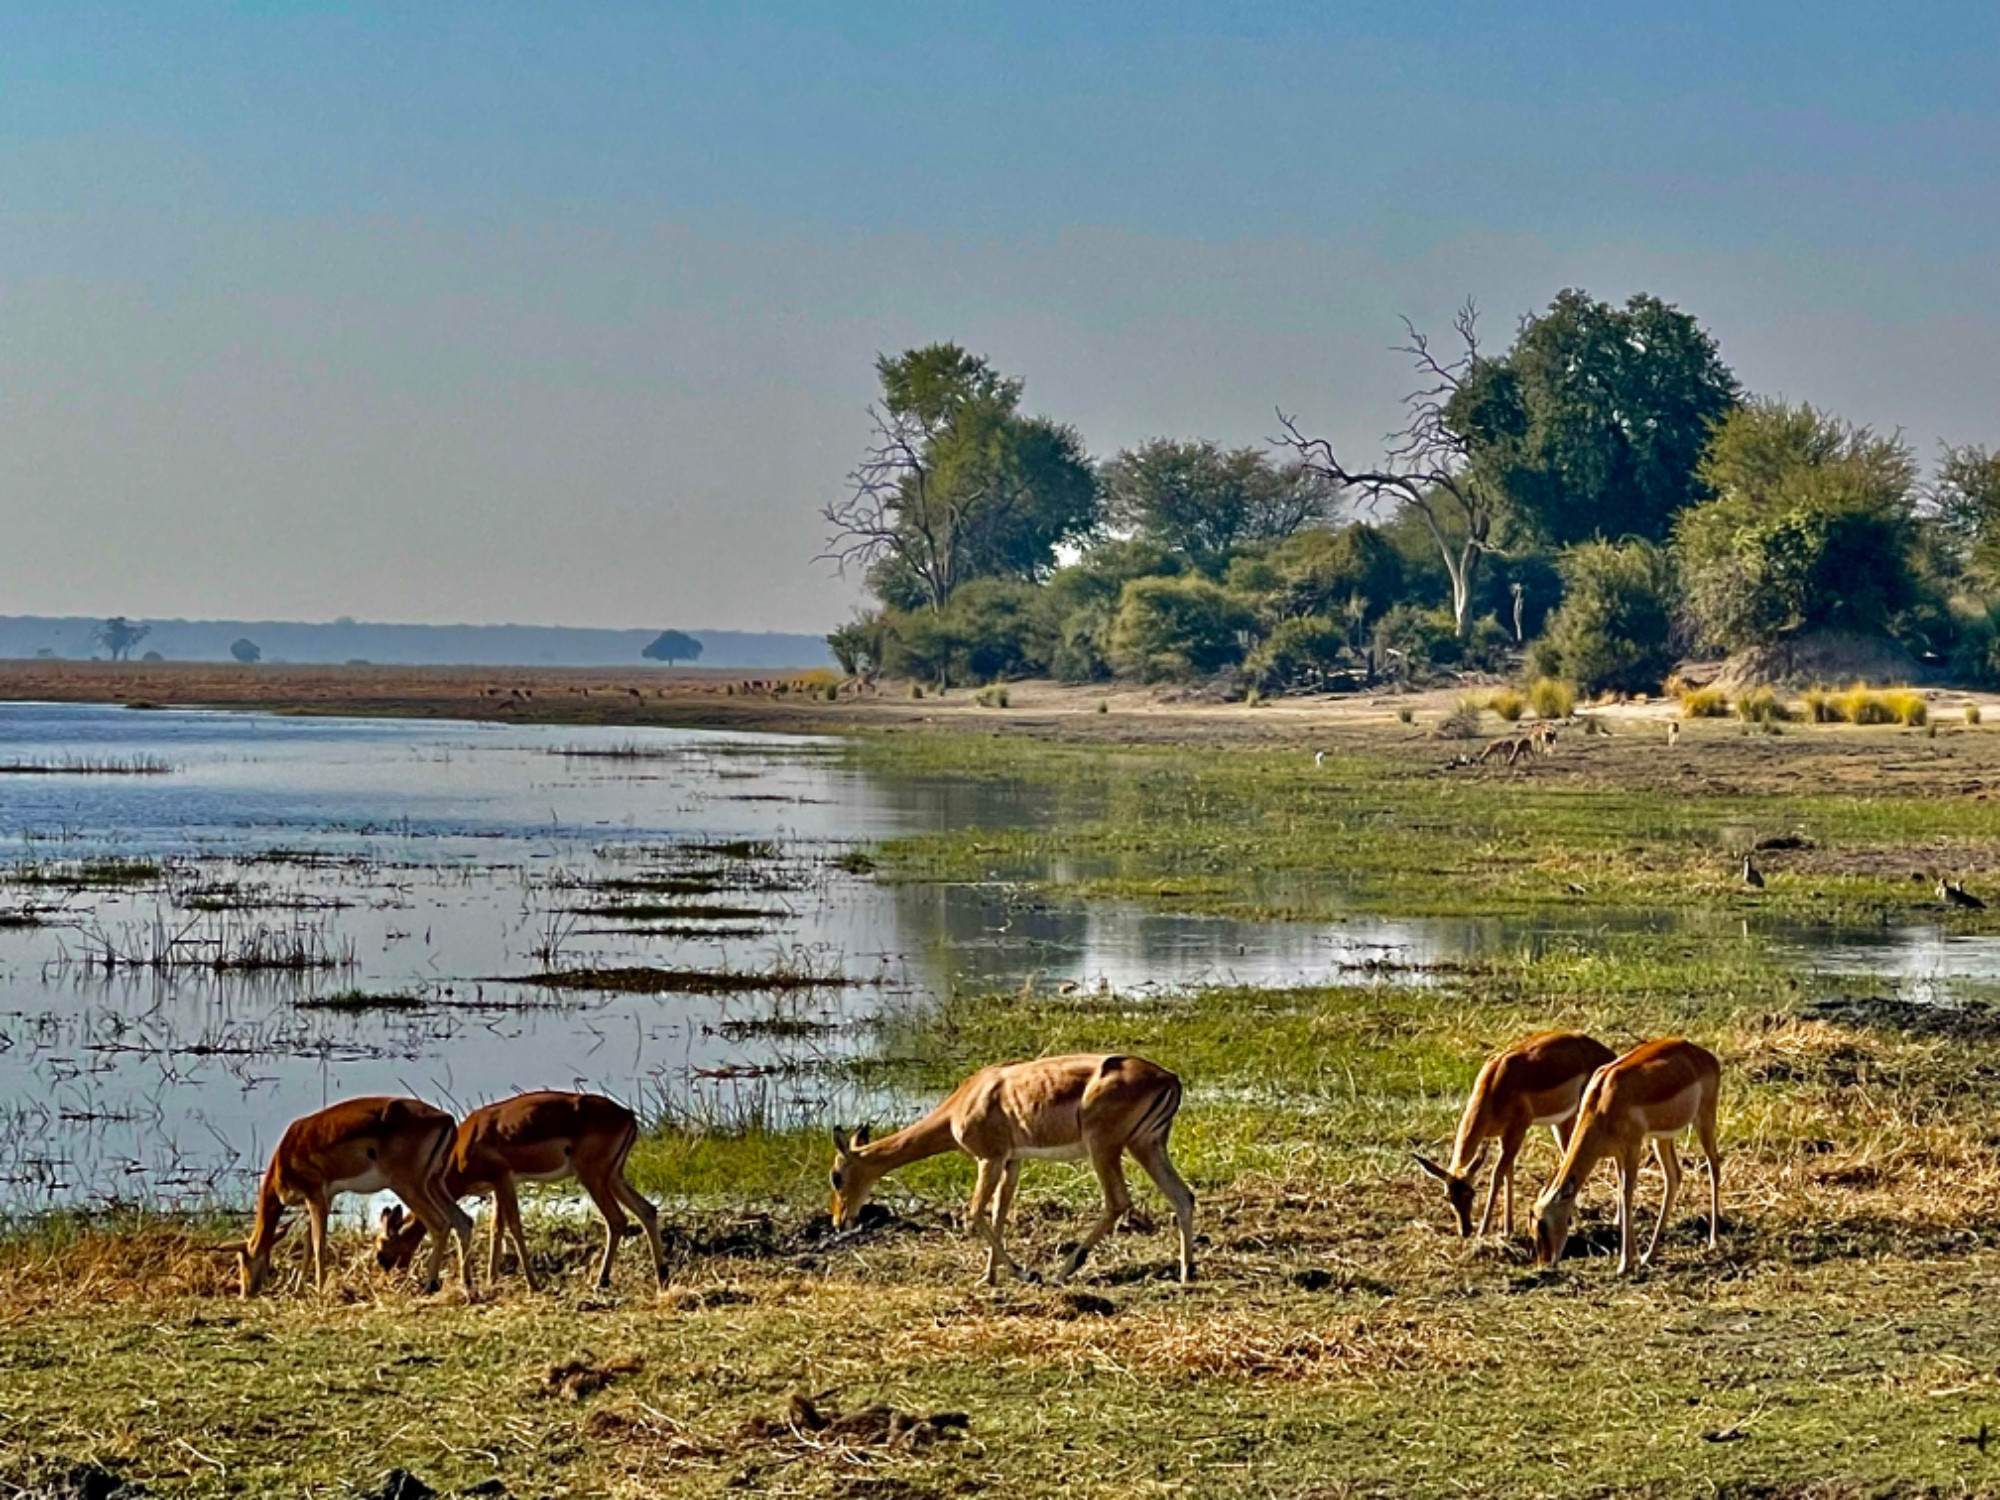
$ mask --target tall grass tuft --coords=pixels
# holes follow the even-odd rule
[[[1740,694],[1735,706],[1738,717],[1746,723],[1771,725],[1788,721],[1794,717],[1792,710],[1770,686],[1759,686]]]
[[[1969,726],[1979,726],[1982,721],[1982,713],[1979,705],[1974,702],[1967,702],[1963,708],[1963,714],[1964,722]]]
[[[1467,697],[1460,699],[1454,709],[1438,722],[1434,732],[1440,738],[1470,739],[1479,736],[1481,724],[1481,705],[1474,699]]]
[[[1518,722],[1527,706],[1527,699],[1519,692],[1510,688],[1497,691],[1488,698],[1485,706],[1506,722]]]
[[[990,684],[980,688],[975,692],[974,699],[977,706],[1004,709],[1009,705],[1009,690],[1005,684]]]
[[[1842,716],[1836,698],[1824,688],[1816,687],[1807,691],[1803,696],[1804,713],[1810,722],[1823,724],[1841,721]]]
[[[1683,688],[1678,695],[1681,718],[1688,719],[1725,717],[1729,710],[1729,701],[1721,689],[1713,687]]]
[[[1396,712],[1397,720],[1406,725],[1414,723],[1415,713],[1414,707],[1408,704],[1398,705]]]
[[[1543,676],[1537,678],[1528,690],[1528,702],[1536,716],[1543,719],[1567,718],[1574,709],[1574,692],[1570,685],[1558,679]]]

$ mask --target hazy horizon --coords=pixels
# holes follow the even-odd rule
[[[820,563],[820,511],[861,450],[877,352],[954,338],[1026,381],[1028,406],[1076,424],[1097,456],[1157,434],[1258,442],[1278,405],[1362,455],[1373,451],[1409,381],[1393,345],[1402,315],[1436,327],[1470,294],[1495,341],[1567,285],[1613,300],[1648,290],[1699,316],[1745,384],[1907,435],[1927,462],[1939,441],[2000,443],[2000,10],[1947,3],[1914,14],[1835,4],[1794,19],[1717,6],[1516,9],[1500,28],[1473,7],[1027,6],[967,17],[890,4],[853,15],[813,6],[544,9],[508,5],[177,12],[14,10],[0,67],[0,519],[0,614],[274,618],[818,631],[841,622],[859,594]]]

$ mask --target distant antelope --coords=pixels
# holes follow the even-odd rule
[[[1491,742],[1477,758],[1475,763],[1480,763],[1499,755],[1504,755],[1508,764],[1513,765],[1520,759],[1535,752],[1533,737],[1508,737]]]
[[[1980,898],[1966,891],[1961,883],[1948,882],[1941,874],[1936,887],[1936,893],[1940,901],[1949,907],[1965,910],[1981,911],[1986,909],[1986,903]]]
[[[1588,1036],[1575,1032],[1550,1031],[1534,1034],[1487,1059],[1480,1070],[1462,1116],[1448,1167],[1416,1154],[1417,1165],[1443,1184],[1462,1237],[1474,1234],[1471,1211],[1475,1188],[1473,1180],[1492,1138],[1500,1139],[1500,1151],[1476,1233],[1487,1234],[1497,1198],[1504,1188],[1504,1233],[1513,1233],[1513,1177],[1516,1158],[1533,1125],[1550,1125],[1560,1149],[1566,1150],[1579,1103],[1592,1072],[1615,1058],[1612,1050]]]
[[[1677,746],[1681,731],[1681,725],[1679,720],[1670,720],[1668,724],[1667,741],[1670,748]]]

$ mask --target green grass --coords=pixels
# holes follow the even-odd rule
[[[0,1241],[0,1481],[37,1484],[83,1460],[104,1464],[164,1495],[353,1494],[400,1465],[446,1494],[498,1478],[514,1495],[1133,1496],[1944,1494],[2000,1488],[2000,1384],[2000,1329],[1980,1311],[2000,1295],[2000,987],[1966,986],[1956,1007],[1900,1003],[1887,981],[1787,965],[1756,932],[1764,915],[1916,914],[1934,903],[1896,862],[1950,850],[1954,870],[2000,850],[2000,804],[1807,771],[1791,792],[1731,791],[1737,737],[1703,745],[1703,790],[1440,771],[1452,748],[1394,731],[1411,752],[1137,748],[1106,750],[967,737],[899,739],[855,751],[914,776],[994,783],[996,808],[1031,807],[1035,826],[903,839],[875,853],[877,879],[1032,879],[1059,893],[1125,895],[1167,908],[1324,917],[1366,908],[1494,920],[1486,956],[1333,985],[1138,996],[1025,989],[889,1010],[827,1084],[877,1100],[877,1133],[912,1118],[979,1064],[1061,1051],[1132,1051],[1176,1069],[1188,1089],[1172,1148],[1199,1197],[1198,1283],[1173,1284],[1168,1219],[1150,1185],[1134,1181],[1144,1221],[1100,1246],[1076,1288],[973,1286],[980,1255],[952,1226],[973,1175],[956,1155],[907,1167],[878,1190],[888,1224],[847,1242],[824,1239],[830,1121],[676,1118],[641,1137],[630,1173],[665,1209],[675,1281],[655,1296],[629,1243],[610,1294],[590,1290],[595,1221],[530,1212],[543,1296],[510,1277],[469,1306],[375,1271],[357,1234],[341,1237],[339,1289],[318,1299],[300,1286],[301,1234],[282,1247],[272,1294],[240,1305],[214,1245],[241,1223],[52,1220]],[[1587,1188],[1571,1258],[1552,1275],[1532,1271],[1520,1239],[1463,1242],[1409,1153],[1443,1151],[1481,1058],[1526,1030],[1577,1026],[1620,1048],[1648,1035],[1686,1033],[1723,1059],[1724,1237],[1704,1247],[1702,1179],[1691,1174],[1659,1265],[1626,1282],[1611,1275],[1608,1172]],[[1098,1190],[1085,1168],[1029,1163],[1010,1240],[1023,1264],[1048,1269],[1089,1222]],[[795,1431],[781,1419],[798,1392],[825,1408],[965,1413],[966,1436],[921,1446]],[[1745,836],[1782,830],[1810,844],[1760,856],[1769,885],[1749,893],[1735,877]],[[1555,1160],[1545,1131],[1527,1149],[1516,1194],[1518,1221]],[[551,1390],[550,1366],[583,1359],[609,1382],[575,1399]],[[1782,741],[1787,757],[1838,743],[1813,729]]]
[[[1950,848],[1959,867],[2000,860],[2000,802],[1830,789],[1827,778],[1797,777],[1798,792],[1689,795],[1678,786],[1547,783],[1439,773],[1437,748],[1425,756],[1331,751],[1321,766],[1297,751],[1126,748],[1111,752],[1014,740],[944,737],[865,747],[858,754],[913,774],[1011,782],[1039,799],[1043,815],[1034,827],[975,827],[890,840],[878,852],[883,878],[904,881],[1024,881],[1057,895],[1132,899],[1165,909],[1256,917],[1327,919],[1370,911],[1407,916],[1522,916],[1681,912],[1722,929],[1746,917],[1865,923],[1920,916],[1930,898],[1919,875],[1931,849]],[[1737,877],[1741,839],[1779,833],[1803,834],[1814,846],[1763,892],[1745,892]]]
[[[666,1204],[676,1279],[663,1297],[647,1288],[634,1241],[609,1296],[588,1289],[597,1233],[591,1221],[530,1216],[530,1239],[553,1290],[537,1297],[511,1277],[470,1306],[379,1274],[348,1235],[338,1292],[319,1300],[298,1286],[299,1248],[285,1247],[274,1292],[246,1306],[231,1296],[226,1263],[203,1253],[222,1225],[55,1223],[0,1246],[0,1476],[28,1483],[88,1459],[170,1494],[330,1494],[371,1487],[394,1465],[447,1492],[497,1478],[513,1493],[1088,1496],[1390,1493],[1413,1496],[1909,1492],[1991,1486],[1999,1460],[1972,1441],[1996,1417],[2000,1330],[1975,1312],[2000,1292],[1990,1139],[2000,1123],[2000,1027],[1962,1016],[1955,1036],[1821,1019],[1870,988],[1785,972],[1752,941],[1690,955],[1665,939],[1636,937],[1412,975],[1426,981],[1166,997],[985,995],[891,1016],[857,1078],[932,1099],[978,1061],[1077,1048],[1141,1051],[1179,1070],[1189,1086],[1173,1149],[1199,1196],[1199,1282],[1173,1284],[1167,1219],[1149,1185],[1136,1187],[1145,1222],[1106,1241],[1071,1294],[1048,1286],[974,1287],[978,1253],[949,1223],[971,1184],[964,1161],[944,1157],[894,1175],[877,1195],[896,1217],[852,1244],[825,1245],[815,1229],[831,1149],[821,1132],[657,1130],[634,1152],[634,1179]],[[1616,1043],[1661,1029],[1688,1030],[1724,1057],[1725,1227],[1719,1252],[1702,1247],[1696,1177],[1658,1268],[1623,1283],[1610,1274],[1607,1173],[1587,1192],[1575,1257],[1553,1276],[1529,1270],[1518,1241],[1463,1242],[1406,1153],[1440,1148],[1482,1053],[1536,1024],[1579,1024]],[[1011,1240],[1024,1265],[1049,1267],[1089,1219],[1096,1188],[1081,1167],[1030,1163]],[[796,1434],[781,1419],[801,1391],[824,1409],[965,1413],[965,1439],[917,1446]],[[579,1361],[607,1373],[604,1387],[573,1400],[550,1390],[550,1367]],[[1546,1137],[1530,1143],[1518,1197],[1530,1197],[1554,1161]]]

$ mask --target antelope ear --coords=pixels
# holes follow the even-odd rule
[[[869,1125],[865,1122],[858,1127],[853,1138],[853,1145],[857,1147],[864,1146],[869,1143],[871,1136]]]
[[[838,1126],[833,1126],[830,1131],[832,1140],[837,1156],[845,1157],[851,1154],[851,1141]]]
[[[384,1232],[393,1235],[399,1231],[404,1221],[404,1211],[400,1205],[389,1205],[380,1212],[380,1223]]]
[[[1449,1182],[1453,1175],[1444,1167],[1435,1161],[1421,1154],[1413,1153],[1413,1158],[1420,1168],[1429,1175],[1441,1181]]]

